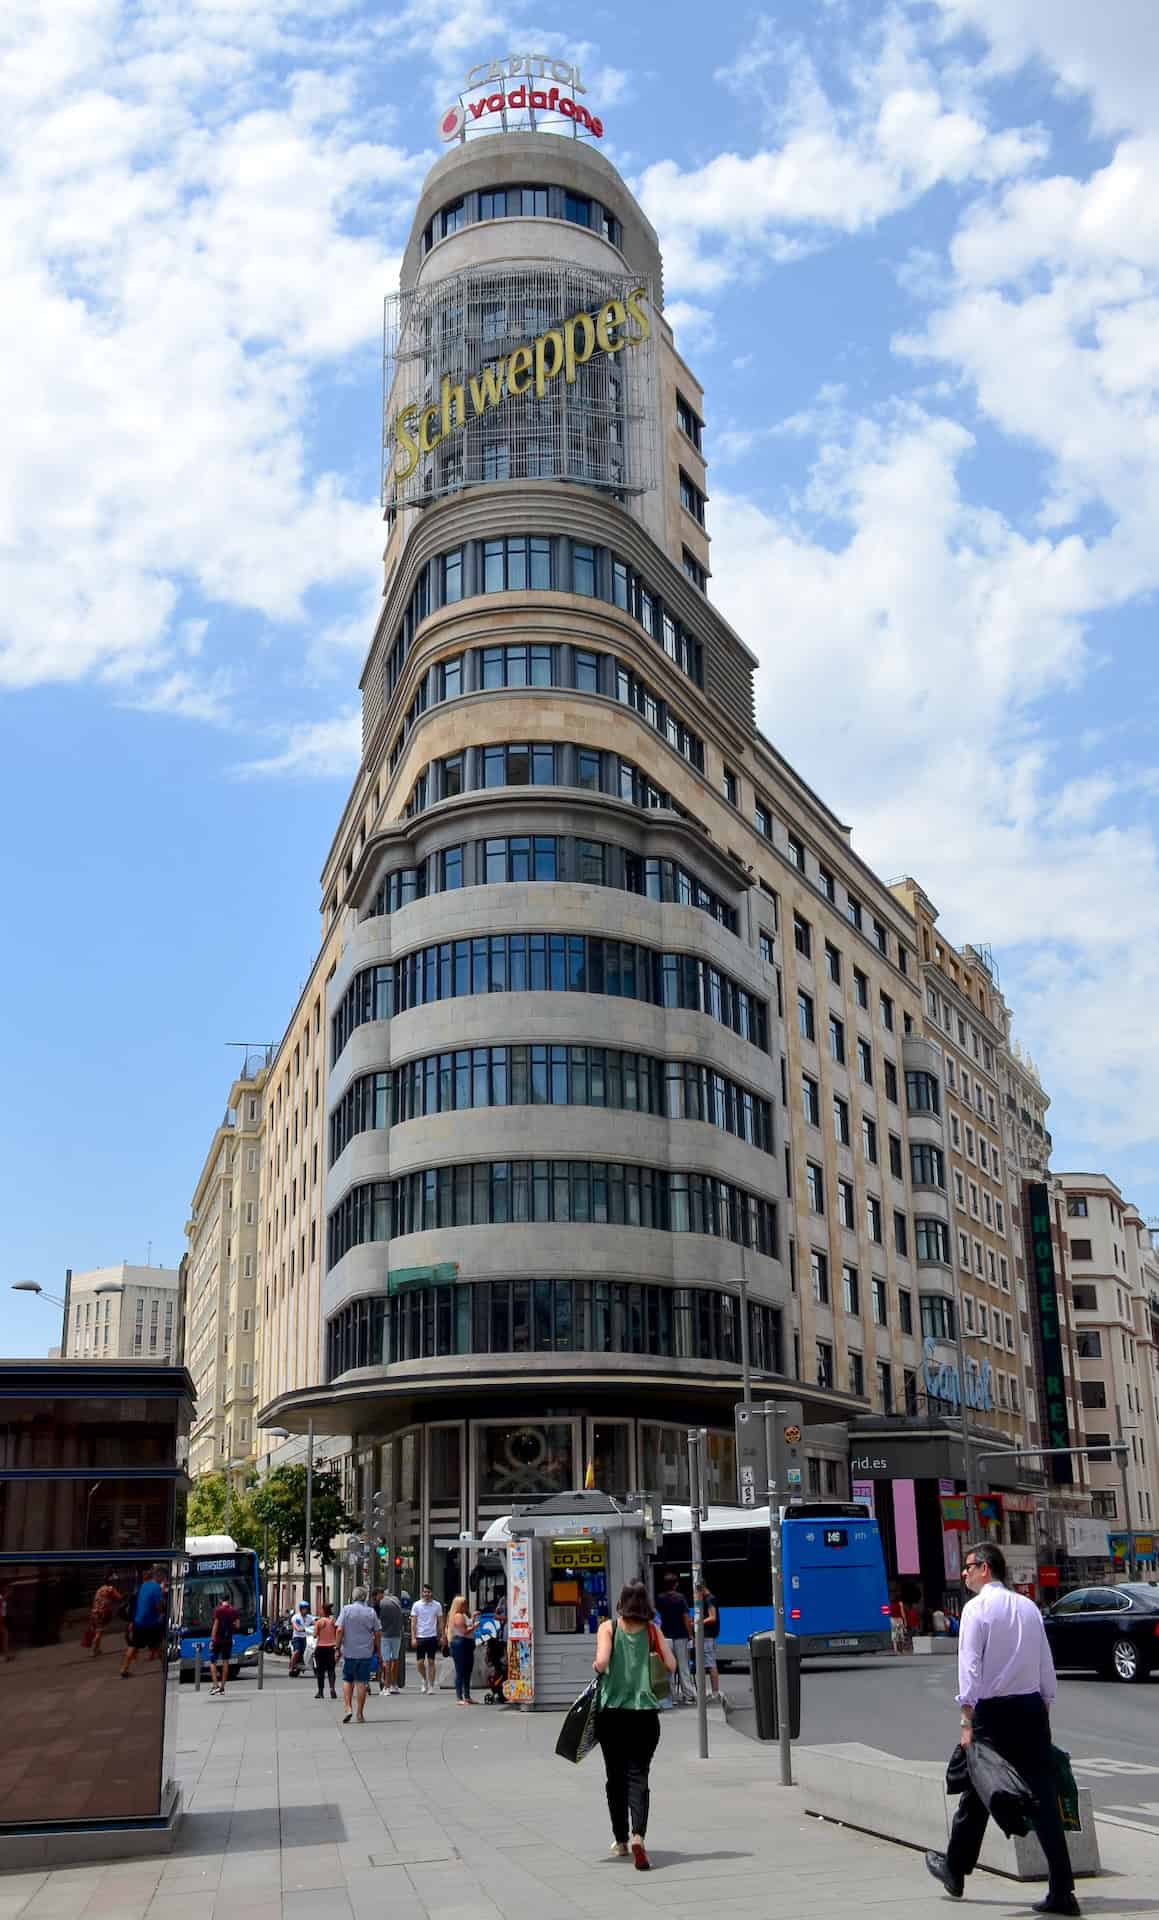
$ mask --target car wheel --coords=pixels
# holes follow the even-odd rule
[[[1115,1639],[1111,1654],[1112,1672],[1117,1680],[1128,1683],[1138,1681],[1144,1672],[1144,1665],[1138,1646],[1126,1636]]]

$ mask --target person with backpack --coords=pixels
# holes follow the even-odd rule
[[[678,1671],[675,1653],[664,1634],[653,1622],[652,1602],[645,1584],[636,1581],[625,1584],[618,1599],[616,1621],[603,1621],[598,1628],[594,1671],[602,1676],[596,1734],[605,1762],[607,1802],[613,1830],[612,1856],[623,1857],[631,1853],[637,1871],[651,1869],[645,1843],[650,1807],[649,1771],[660,1738],[659,1698],[652,1685],[652,1656],[657,1655],[670,1676]]]

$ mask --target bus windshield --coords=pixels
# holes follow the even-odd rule
[[[215,1608],[224,1601],[229,1601],[240,1613],[240,1632],[254,1632],[257,1627],[255,1581],[241,1572],[215,1572],[202,1574],[191,1568],[184,1580],[182,1619],[182,1630],[185,1635],[208,1635],[212,1627],[212,1619]]]

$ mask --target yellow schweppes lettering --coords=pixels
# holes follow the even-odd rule
[[[463,384],[453,384],[450,375],[443,376],[438,403],[422,407],[412,403],[401,409],[392,422],[392,437],[397,451],[391,477],[396,489],[414,473],[420,462],[453,433],[461,430],[470,418],[479,418],[508,398],[531,392],[542,398],[551,382],[562,374],[566,384],[575,384],[580,369],[598,353],[613,355],[651,339],[646,286],[641,285],[628,292],[624,301],[612,297],[594,312],[579,310],[557,327],[547,329],[503,359],[489,363]]]

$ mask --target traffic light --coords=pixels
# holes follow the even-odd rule
[[[387,1501],[386,1493],[378,1491],[373,1494],[368,1504],[366,1519],[366,1533],[370,1539],[381,1539],[384,1531]]]

